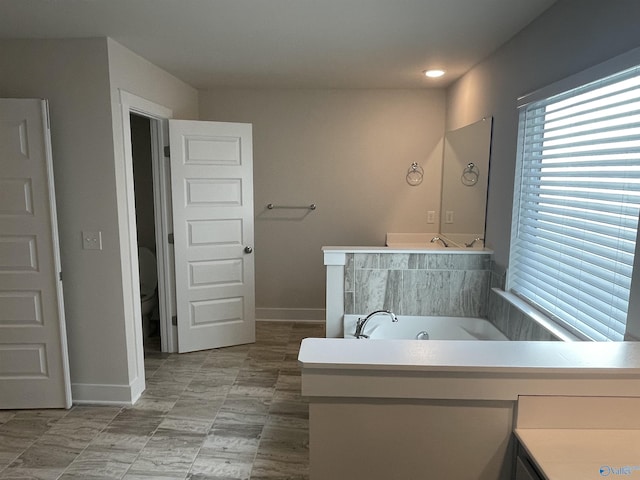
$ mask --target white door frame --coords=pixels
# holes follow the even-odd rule
[[[166,187],[170,182],[164,164],[164,146],[168,144],[168,119],[173,118],[172,110],[120,89],[120,96],[124,149],[124,157],[126,181],[126,198],[127,204],[129,237],[130,273],[131,283],[134,287],[139,285],[137,232],[135,210],[135,200],[133,176],[133,160],[131,144],[130,114],[134,113],[149,118],[151,122],[152,163],[156,238],[156,252],[158,272],[158,290],[160,317],[161,347],[163,352],[177,352],[177,329],[171,322],[174,299],[174,282],[171,266],[173,262],[167,236],[172,230],[170,219],[170,197]],[[142,340],[142,326],[140,298],[139,293],[133,296],[135,321],[136,349],[137,363],[144,369],[144,354]],[[137,373],[144,378],[144,371]]]
[[[62,270],[59,240],[59,235],[54,182],[53,159],[50,126],[49,106],[48,101],[42,101],[43,115],[43,119],[45,135],[45,151],[47,167],[47,174],[49,187],[48,191],[52,229],[54,247],[53,249],[54,263],[55,267],[61,275]],[[72,404],[72,397],[69,360],[68,351],[68,341],[66,329],[66,321],[64,305],[63,288],[63,282],[59,280],[56,284],[56,293],[58,301],[58,313],[60,320],[60,340],[63,353],[63,380],[65,384],[65,395],[66,409],[71,408]]]

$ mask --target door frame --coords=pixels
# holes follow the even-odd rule
[[[121,118],[124,149],[124,162],[126,181],[126,193],[129,254],[131,259],[129,275],[134,288],[139,285],[137,233],[133,173],[133,159],[131,141],[130,113],[132,113],[151,119],[151,140],[154,205],[154,218],[156,234],[156,253],[158,276],[158,290],[160,321],[161,347],[163,352],[177,352],[177,329],[171,322],[174,301],[175,280],[171,274],[171,251],[168,238],[172,228],[170,218],[170,192],[166,190],[170,180],[164,167],[164,148],[168,143],[168,120],[173,118],[173,110],[120,89]],[[137,363],[141,365],[142,371],[137,373],[144,378],[144,355],[142,339],[142,323],[140,297],[139,292],[133,296],[133,302],[136,339],[135,343]]]
[[[70,373],[70,367],[68,351],[68,341],[66,329],[66,319],[64,305],[64,299],[62,275],[62,265],[59,240],[59,234],[54,179],[53,158],[50,125],[49,104],[47,100],[41,100],[45,149],[46,165],[48,189],[48,196],[51,219],[51,226],[53,241],[53,257],[55,268],[59,273],[60,277],[56,283],[57,308],[58,308],[60,340],[63,356],[62,360],[63,366],[63,379],[65,386],[65,408],[69,409],[72,405],[72,395]]]

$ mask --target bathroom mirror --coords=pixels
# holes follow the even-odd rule
[[[449,131],[445,134],[443,162],[441,210],[440,215],[440,233],[461,246],[468,244],[477,238],[484,238],[485,218],[487,195],[492,127],[492,117],[487,117],[477,122],[455,130]],[[474,243],[473,247],[480,248],[484,247],[484,241]]]

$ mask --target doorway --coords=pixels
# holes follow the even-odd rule
[[[145,355],[149,352],[161,352],[160,313],[158,298],[158,279],[154,197],[152,137],[151,132],[151,119],[131,112],[130,117],[131,147],[132,151],[138,257],[143,344]]]
[[[161,351],[166,352],[185,352],[253,342],[255,337],[255,305],[253,251],[253,212],[252,137],[250,124],[180,120],[171,120],[172,112],[166,108],[121,90],[124,161],[129,249],[127,253],[132,295],[131,302],[138,372],[144,376],[143,334],[139,290],[138,216],[152,217],[150,213],[137,214],[132,143],[132,119],[150,133],[151,163],[153,182],[153,208],[158,286],[158,311]],[[174,219],[178,224],[174,247],[173,237]],[[171,163],[167,146],[171,142]],[[149,135],[140,143],[149,144]],[[172,195],[180,200],[172,203]]]
[[[157,282],[156,292],[157,298],[157,309],[149,315],[156,320],[155,324],[146,319],[150,327],[144,333],[140,298],[132,298],[133,330],[135,337],[135,354],[138,374],[144,378],[144,351],[143,342],[145,334],[153,333],[153,328],[159,327],[157,339],[162,352],[177,352],[177,334],[171,320],[175,313],[173,259],[173,252],[169,242],[169,235],[172,230],[169,166],[164,157],[164,149],[168,142],[168,121],[173,115],[172,111],[164,107],[121,90],[122,126],[126,181],[127,217],[130,251],[129,249],[131,287],[134,292],[140,286],[138,246],[147,247],[155,257]],[[134,138],[136,148],[145,160],[137,171],[145,177],[143,186],[135,185],[134,170]],[[137,218],[145,216],[143,233],[138,232]],[[143,212],[137,213],[137,208],[141,208]]]

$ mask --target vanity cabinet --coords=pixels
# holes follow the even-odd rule
[[[539,473],[537,469],[529,457],[524,450],[521,445],[518,445],[518,452],[516,460],[515,475],[514,480],[546,480],[546,477]]]

